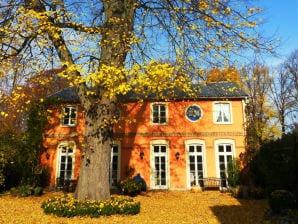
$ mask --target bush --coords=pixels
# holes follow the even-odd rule
[[[261,199],[265,198],[265,193],[263,189],[259,187],[249,187],[245,185],[238,185],[235,187],[230,188],[231,192],[233,197],[238,198],[242,198]]]
[[[230,187],[234,187],[238,185],[240,182],[240,175],[241,171],[240,162],[238,159],[233,159],[229,161],[227,167],[227,176],[228,184]]]
[[[34,190],[34,196],[41,196],[43,192],[43,188],[41,187],[36,187]]]
[[[10,189],[10,194],[15,197],[27,197],[32,195],[37,196],[41,196],[43,192],[43,188],[41,187],[34,187],[36,188],[29,186],[31,185],[22,185],[18,187],[14,187]]]
[[[136,201],[129,197],[123,196],[111,197],[111,200],[103,201],[99,201],[83,200],[85,201],[74,199],[73,194],[69,194],[59,197],[55,197],[47,200],[42,203],[41,207],[46,214],[52,214],[63,217],[85,216],[96,217],[103,216],[107,216],[115,214],[120,214],[131,215],[136,214],[140,212],[140,202],[136,202]]]
[[[249,196],[249,190],[248,186],[244,185],[238,185],[235,187],[230,188],[231,190],[232,196],[236,198],[248,198]]]
[[[20,186],[17,190],[18,190],[18,196],[22,197],[26,197],[32,195],[34,191],[33,190],[29,185],[24,185]]]
[[[120,182],[119,185],[120,190],[122,194],[131,196],[135,196],[139,194],[140,194],[141,190],[142,190],[143,184],[142,182],[136,181],[132,178],[130,178]]]
[[[269,204],[271,209],[273,213],[278,214],[285,210],[294,208],[295,204],[295,199],[294,194],[286,190],[276,190],[272,192],[269,197]]]

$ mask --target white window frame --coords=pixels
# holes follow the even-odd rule
[[[231,155],[233,160],[235,157],[235,150],[236,152],[235,144],[235,140],[231,139],[217,139],[219,140],[215,140],[215,145],[214,143],[215,151],[216,170],[216,174],[219,179],[220,177],[220,170],[219,157],[220,155],[224,155],[226,160],[226,156]],[[231,152],[219,152],[218,148],[219,146],[220,145],[231,145]],[[225,167],[227,167],[227,161],[225,161]]]
[[[110,169],[110,188],[115,189],[117,188],[117,183],[118,183],[120,179],[120,175],[121,159],[121,146],[120,142],[115,142],[117,143],[114,143],[111,150],[111,154]],[[113,166],[113,156],[116,155],[117,155],[117,178],[116,183],[117,181],[116,185],[113,185],[113,180],[112,175],[113,169],[112,164]],[[113,152],[113,147],[116,146],[118,147],[118,152]]]
[[[150,121],[152,125],[164,125],[168,124],[168,119],[169,115],[168,110],[168,105],[165,103],[161,103],[155,102],[157,103],[152,103],[150,109]],[[163,122],[154,122],[154,106],[164,106],[165,108],[165,121]],[[159,120],[160,118],[160,109],[159,108],[158,115]]]
[[[187,188],[190,189],[191,187],[191,181],[189,165],[190,163],[189,159],[189,155],[191,154],[189,151],[189,146],[194,145],[200,145],[202,148],[203,167],[203,174],[205,178],[207,174],[207,168],[206,151],[206,147],[205,142],[204,140],[196,139],[191,139],[189,140],[185,140],[185,144],[186,160],[186,170],[187,184]]]
[[[169,189],[170,185],[170,177],[169,158],[169,150],[170,152],[169,146],[169,142],[166,140],[154,140],[150,141],[150,178],[151,188],[154,189]],[[165,156],[166,174],[166,185],[164,186],[159,186],[161,185],[156,186],[155,183],[154,171],[155,169],[154,164],[155,166],[154,155],[155,155],[154,150],[154,146],[166,146],[166,152],[164,153],[157,153]]]
[[[66,105],[62,107],[61,112],[61,125],[64,127],[72,127],[77,125],[78,108],[77,106],[70,105]],[[68,108],[70,109],[70,113],[68,114],[69,116],[67,119],[69,120],[68,124],[65,124],[64,122],[65,116],[66,118],[65,109]],[[75,118],[71,118],[71,114],[74,113],[75,113]],[[74,119],[74,121],[72,124],[72,119]],[[72,111],[75,110],[75,112]]]
[[[223,101],[217,101],[219,102],[214,102],[213,105],[213,119],[215,124],[231,124],[233,121],[232,109],[231,102]],[[216,105],[220,105],[220,113],[224,114],[224,110],[222,106],[223,104],[228,105],[229,111],[229,121],[225,121],[221,120],[222,121],[217,121],[217,119],[219,115],[218,116],[218,111],[216,109]]]
[[[61,166],[60,168],[61,162],[61,158],[64,153],[62,151],[64,146],[65,147],[70,147],[74,150],[73,151],[70,156],[72,157],[72,171],[70,179],[72,179],[74,178],[74,174],[75,160],[76,146],[75,142],[71,141],[63,141],[65,142],[60,142],[57,148],[58,151],[57,156],[56,174],[56,178],[61,178],[60,173]],[[65,179],[65,176],[62,178]],[[68,153],[65,154],[68,155]]]

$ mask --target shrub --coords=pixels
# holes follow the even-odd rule
[[[11,196],[16,197],[18,196],[18,189],[15,187],[14,187],[10,189],[10,192]]]
[[[18,187],[14,187],[10,189],[10,194],[15,197],[17,196],[21,197],[25,197],[33,195],[36,196],[41,196],[43,192],[43,188],[41,187],[34,187],[36,188],[29,186],[31,185],[22,185]]]
[[[24,185],[20,186],[17,190],[18,190],[18,196],[22,197],[26,197],[32,195],[33,193],[33,189],[28,185]]]
[[[36,187],[34,190],[34,196],[41,196],[43,192],[43,188],[41,187]]]
[[[271,209],[273,213],[278,214],[285,210],[289,209],[294,208],[295,204],[295,199],[294,194],[286,190],[276,190],[272,192],[269,197],[269,204]]]
[[[135,196],[139,194],[141,194],[140,193],[142,189],[143,183],[138,181],[136,181],[132,178],[130,178],[120,182],[119,185],[120,190],[122,194],[131,196]]]
[[[232,196],[236,198],[248,198],[249,194],[249,190],[248,186],[244,185],[237,185],[236,187],[230,188],[231,190]]]
[[[229,161],[227,167],[227,178],[229,186],[233,187],[237,186],[240,182],[240,175],[241,171],[240,162],[238,159],[233,159]]]
[[[115,214],[128,214],[132,215],[140,212],[140,202],[137,202],[131,198],[126,196],[121,196],[111,197],[111,199],[106,201],[102,201],[80,200],[74,199],[73,194],[69,194],[59,197],[55,197],[47,200],[42,203],[41,207],[46,214],[52,214],[63,217],[85,216],[96,217],[103,216],[107,216]]]

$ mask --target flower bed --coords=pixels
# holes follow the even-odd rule
[[[131,215],[136,214],[140,212],[140,203],[129,197],[119,196],[112,197],[111,200],[103,201],[82,200],[78,200],[74,198],[72,194],[68,194],[62,196],[51,198],[47,200],[42,203],[41,207],[46,214],[53,214],[62,217],[87,216],[93,217],[106,216],[116,214],[122,214]]]

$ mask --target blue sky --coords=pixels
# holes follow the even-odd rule
[[[268,64],[275,65],[281,62],[293,51],[298,48],[298,0],[260,0],[256,2],[263,8],[264,17],[264,24],[262,28],[268,36],[273,34],[277,37],[281,38],[281,45],[277,52],[281,55],[281,58],[273,58],[269,57],[265,60]]]

